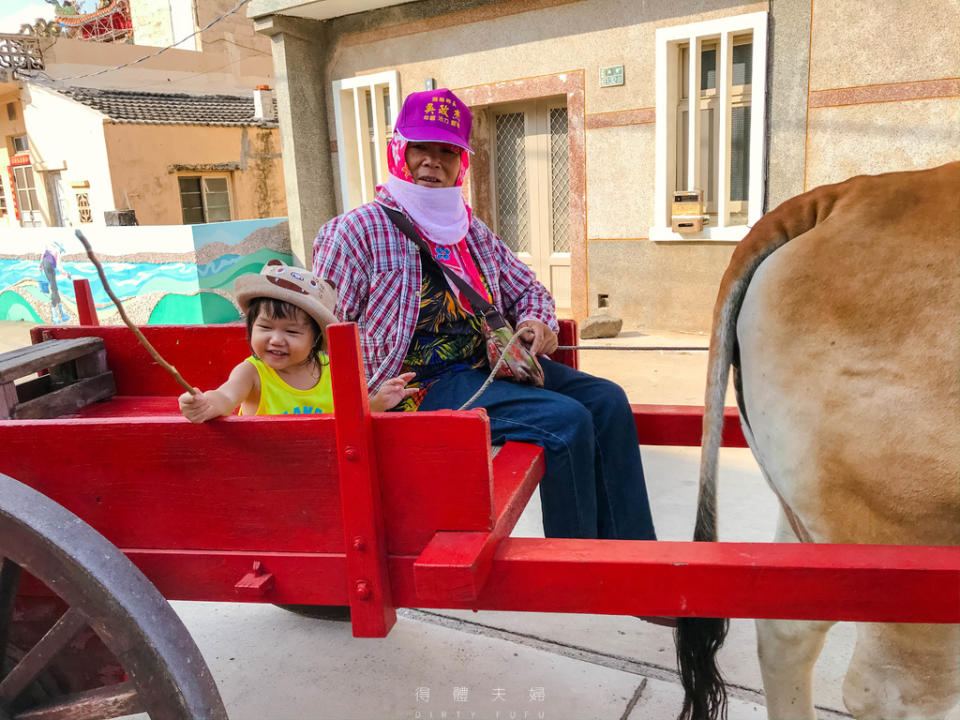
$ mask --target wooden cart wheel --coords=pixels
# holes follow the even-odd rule
[[[152,720],[226,720],[227,716],[210,671],[184,625],[158,590],[115,546],[79,518],[44,495],[0,473],[0,651],[0,720],[74,720],[110,718],[145,711]],[[24,638],[19,626],[29,623],[29,613],[15,611],[18,592],[27,573],[46,585],[66,609],[30,647],[14,647],[14,637]],[[91,642],[109,651],[117,668],[114,678],[101,671],[93,688],[64,687],[56,681],[66,656]]]

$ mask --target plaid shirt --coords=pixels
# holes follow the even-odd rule
[[[378,186],[375,200],[329,221],[321,229],[314,243],[314,274],[331,282],[338,288],[337,315],[341,320],[357,322],[369,387],[374,392],[386,380],[398,375],[414,333],[420,306],[421,271],[419,250],[394,224],[379,205],[401,210],[384,186]],[[493,305],[515,325],[527,319],[539,320],[558,332],[554,302],[547,289],[537,281],[533,272],[481,221],[473,216],[466,238],[468,248],[493,293]]]

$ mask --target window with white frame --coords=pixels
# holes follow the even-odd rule
[[[334,81],[333,90],[342,208],[345,212],[374,199],[376,185],[385,182],[387,174],[387,149],[399,108],[399,76],[395,70]]]
[[[230,192],[228,178],[224,175],[219,176],[178,176],[183,224],[198,224],[214,222],[227,221],[231,220],[230,201]]]
[[[31,165],[19,165],[11,168],[14,182],[14,191],[16,195],[17,206],[20,214],[20,222],[22,227],[39,227],[43,225],[42,215],[37,193],[34,174]]]
[[[656,158],[654,226],[650,230],[651,240],[687,240],[691,235],[674,233],[671,228],[671,211],[674,191],[701,190],[706,221],[702,231],[692,236],[701,239],[739,240],[762,214],[764,104],[766,80],[767,12],[755,13],[659,29],[656,36],[657,59]]]

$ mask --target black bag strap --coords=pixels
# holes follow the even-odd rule
[[[481,295],[468,283],[451,270],[440,263],[432,256],[429,246],[416,230],[412,223],[403,213],[382,205],[380,206],[401,232],[418,246],[465,295],[473,307],[480,310],[493,330],[508,325],[500,312],[485,298]]]

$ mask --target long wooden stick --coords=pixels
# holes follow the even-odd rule
[[[108,282],[101,264],[94,252],[89,242],[81,230],[76,229],[75,234],[85,248],[87,256],[95,266],[101,281],[106,292],[118,310],[122,320],[135,335],[141,344],[158,363],[173,376],[176,381],[191,394],[196,394],[194,388],[184,380],[176,368],[165,360],[145,337],[137,326],[129,319],[121,302],[113,292]]]

